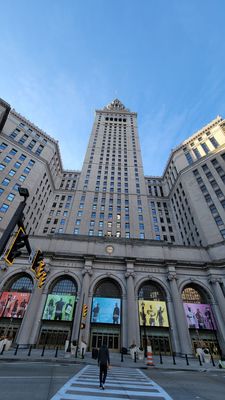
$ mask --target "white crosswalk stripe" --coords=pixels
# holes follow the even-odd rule
[[[172,398],[157,384],[149,378],[141,371],[138,369],[113,367],[109,369],[104,390],[99,387],[99,370],[97,366],[89,365],[84,368],[64,385],[52,398],[51,400],[116,400],[120,399],[143,400],[151,399],[152,400],[172,400]]]

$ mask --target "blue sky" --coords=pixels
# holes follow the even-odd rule
[[[225,0],[219,0],[76,0],[12,0],[8,2],[1,2],[0,45],[0,96],[7,101],[20,113],[58,140],[65,169],[81,169],[94,118],[94,110],[103,107],[117,97],[131,110],[138,112],[138,124],[145,175],[161,175],[169,157],[170,151],[185,139],[218,115],[225,117]]]

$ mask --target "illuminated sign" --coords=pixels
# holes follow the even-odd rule
[[[139,300],[139,315],[140,325],[143,326],[150,326],[165,327],[169,327],[168,317],[167,312],[166,303],[163,301],[155,301],[143,300]]]
[[[29,302],[30,297],[30,293],[10,292],[4,292],[1,294],[0,301],[0,317],[13,318],[23,318]]]
[[[185,303],[183,303],[183,304],[185,312],[185,313],[189,328],[200,329],[205,329],[212,330],[216,329],[216,323],[214,319],[212,310],[210,305],[208,304]]]
[[[72,321],[74,308],[75,306],[76,297],[72,295],[61,295],[49,294],[46,302],[42,318],[44,320],[53,320],[68,321]]]
[[[92,306],[91,321],[93,323],[101,323],[116,324],[120,324],[121,317],[121,299],[115,298],[110,298],[94,297],[93,300]]]

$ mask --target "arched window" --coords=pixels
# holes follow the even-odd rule
[[[96,287],[94,294],[97,297],[121,298],[121,290],[119,286],[115,281],[107,279],[98,283],[98,284]]]
[[[76,295],[77,291],[77,285],[75,281],[71,278],[62,278],[58,280],[57,281],[52,287],[49,293],[54,294],[62,295],[65,294],[72,295]]]
[[[202,290],[199,290],[199,288],[192,286],[188,286],[184,288],[182,292],[182,299],[184,303],[192,303],[201,304],[207,303],[206,297]]]
[[[25,275],[23,276],[17,277],[12,279],[6,286],[8,291],[13,292],[19,292],[28,293],[32,292],[33,288],[33,282],[31,278],[27,275]]]
[[[147,282],[142,285],[139,290],[138,295],[139,300],[144,299],[142,300],[160,301],[164,301],[165,299],[165,294],[161,287],[155,283],[151,282]]]

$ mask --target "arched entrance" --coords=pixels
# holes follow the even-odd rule
[[[149,281],[142,284],[139,290],[138,295],[139,322],[140,332],[140,341],[141,345],[146,352],[146,345],[151,343],[152,349],[154,354],[162,354],[167,355],[172,353],[169,330],[169,323],[167,311],[166,300],[166,296],[164,290],[155,282]]]
[[[217,328],[215,320],[213,315],[213,311],[210,304],[210,300],[206,292],[201,287],[196,284],[189,284],[185,286],[182,292],[182,297],[184,309],[188,325],[192,343],[194,353],[196,353],[196,348],[200,347],[203,348],[208,348],[214,356],[219,356],[220,352],[220,348],[219,343],[217,337]]]
[[[0,297],[0,336],[5,336],[10,340],[14,341],[23,319],[30,299],[31,293],[33,289],[33,282],[31,278],[28,274],[18,274],[14,276],[9,280],[6,283],[2,290]]]
[[[77,299],[77,284],[75,280],[70,277],[65,277],[65,276],[54,281],[50,286],[45,305],[42,316],[42,322],[38,342],[38,346],[46,346],[46,348],[55,348],[57,345],[60,349],[64,347],[66,339],[70,338],[72,329]]]
[[[105,279],[98,283],[95,289],[92,301],[91,320],[91,326],[90,349],[99,348],[103,343],[107,344],[108,348],[112,351],[116,352],[120,351],[121,343],[121,308],[122,304],[121,299],[121,289],[117,282],[112,279]]]

